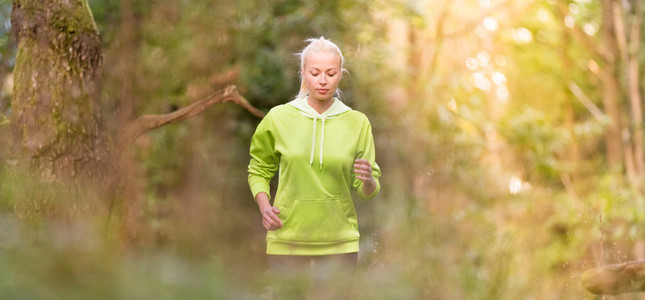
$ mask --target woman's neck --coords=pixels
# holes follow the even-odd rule
[[[307,98],[307,103],[315,110],[320,114],[322,114],[329,109],[335,100],[333,97],[326,100],[322,100],[313,99],[310,97]]]

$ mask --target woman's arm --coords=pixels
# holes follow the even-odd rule
[[[280,210],[276,207],[271,206],[269,201],[269,197],[265,192],[261,192],[257,194],[256,199],[259,208],[262,215],[262,221],[263,225],[266,229],[270,231],[279,229],[283,227],[282,220],[276,214],[280,214]]]
[[[362,131],[358,141],[356,158],[353,165],[355,178],[354,179],[353,185],[360,197],[366,199],[370,199],[376,196],[380,190],[379,179],[381,174],[380,169],[375,160],[375,151],[374,140],[369,122],[366,118],[361,130]]]
[[[282,227],[282,222],[277,215],[281,211],[277,208],[270,205],[270,180],[278,169],[279,163],[279,158],[274,151],[275,147],[275,141],[272,134],[271,117],[271,112],[264,118],[259,124],[252,138],[250,150],[251,160],[248,167],[249,176],[248,181],[251,191],[257,203],[261,213],[263,226],[268,230],[275,230]]]
[[[353,166],[355,174],[357,179],[361,180],[363,182],[362,186],[362,190],[363,194],[367,195],[371,195],[377,189],[377,184],[372,174],[372,167],[368,160],[364,159],[356,159]]]

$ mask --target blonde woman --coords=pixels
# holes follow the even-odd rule
[[[258,126],[252,139],[250,153],[252,158],[248,167],[250,188],[261,212],[263,226],[267,229],[267,250],[270,273],[279,277],[291,274],[305,274],[314,286],[325,285],[326,299],[338,284],[328,285],[323,284],[334,278],[347,282],[355,268],[359,249],[359,235],[357,217],[352,197],[352,189],[362,198],[371,199],[379,192],[380,169],[375,161],[374,142],[369,121],[365,115],[348,107],[334,95],[339,95],[338,85],[345,71],[343,56],[338,46],[323,37],[307,40],[308,44],[299,54],[301,65],[301,88],[297,97],[289,103],[273,107]],[[278,187],[272,206],[270,200],[269,183],[276,171],[279,171]],[[344,293],[345,286],[336,292]]]

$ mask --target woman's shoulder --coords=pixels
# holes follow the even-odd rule
[[[268,111],[270,112],[266,115],[280,116],[281,115],[290,114],[296,111],[292,106],[285,104],[281,104],[276,106],[275,106]]]
[[[344,116],[353,120],[354,121],[369,123],[369,120],[367,116],[363,113],[357,110],[356,110],[353,109],[348,111],[343,114]]]

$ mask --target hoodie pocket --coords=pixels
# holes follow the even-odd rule
[[[339,198],[325,198],[323,199],[295,199],[292,208],[283,225],[282,229],[276,231],[276,238],[288,241],[311,242],[330,242],[343,240],[358,237],[359,235],[356,227],[350,223],[341,202]]]

